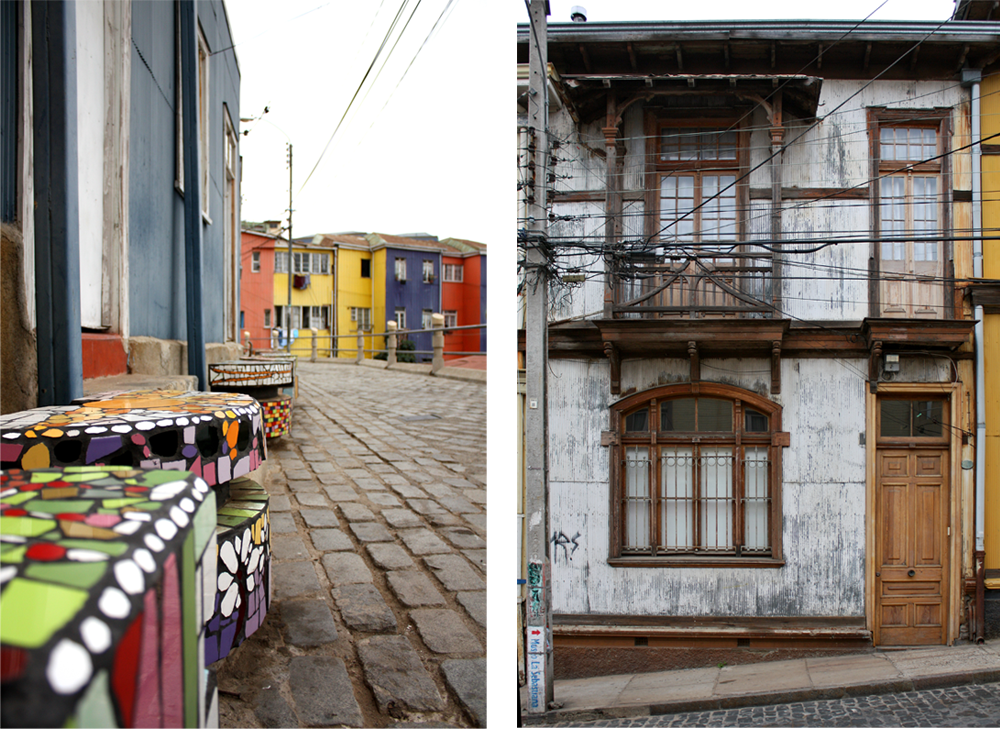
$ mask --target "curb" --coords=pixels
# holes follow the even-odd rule
[[[930,675],[911,678],[902,677],[895,679],[836,687],[823,687],[747,694],[691,700],[681,700],[652,704],[573,710],[554,710],[541,715],[521,715],[524,726],[535,726],[568,721],[594,721],[633,718],[665,714],[720,710],[785,703],[848,698],[854,696],[875,695],[952,687],[962,685],[1000,682],[1000,669],[984,669],[973,671]]]

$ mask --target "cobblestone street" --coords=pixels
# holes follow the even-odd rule
[[[220,722],[223,727],[445,725],[470,727],[486,723],[486,383],[340,364],[299,362],[299,388],[292,415],[292,433],[269,443],[267,488],[270,493],[274,601],[263,628],[219,664]]]
[[[740,708],[734,709],[658,715],[628,719],[556,723],[547,726],[600,727],[806,727],[1000,727],[1000,684],[994,683],[899,693]]]

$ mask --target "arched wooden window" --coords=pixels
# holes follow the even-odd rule
[[[781,406],[745,389],[713,383],[687,383],[656,388],[624,398],[611,407],[613,437],[611,558],[614,564],[691,564],[720,563],[781,564],[781,447],[789,444],[787,434],[781,432]]]

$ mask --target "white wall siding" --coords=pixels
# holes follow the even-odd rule
[[[584,362],[580,361],[551,360],[548,379],[550,416],[549,421],[549,477],[552,482],[559,481],[586,483],[594,481],[594,474],[604,474],[600,477],[606,485],[608,477],[608,450],[600,446],[601,432],[609,428],[608,408],[611,402],[610,387],[610,368],[607,361]]]
[[[830,361],[785,359],[782,364],[783,429],[791,432],[791,447],[784,449],[783,517],[784,567],[771,569],[723,568],[614,568],[608,565],[610,497],[608,449],[600,445],[600,432],[608,428],[608,364],[553,360],[549,382],[551,407],[561,415],[550,422],[550,527],[553,538],[553,601],[557,613],[755,616],[863,615],[863,578],[865,483],[864,447],[858,445],[858,433],[864,430],[864,382],[856,371],[864,372],[865,360]],[[725,382],[765,393],[770,380],[769,363],[765,359],[707,360],[702,363],[703,380]],[[688,363],[678,359],[623,362],[622,387],[646,388],[685,379]]]
[[[836,320],[860,320],[868,316],[868,288],[867,278],[870,243],[844,243],[827,247],[814,253],[797,254],[793,252],[783,253],[782,283],[783,311],[790,316],[799,319]],[[782,219],[784,237],[798,242],[785,244],[790,251],[811,249],[815,245],[807,241],[820,241],[828,235],[841,236],[849,234],[863,238],[868,236],[869,216],[868,204],[855,200],[825,200],[817,204],[805,204],[801,201],[785,202]]]
[[[549,227],[549,239],[558,252],[557,264],[561,273],[575,267],[588,274],[587,280],[581,284],[568,285],[561,282],[554,283],[550,295],[551,306],[549,315],[550,321],[602,313],[604,290],[603,262],[600,256],[575,252],[583,242],[598,243],[603,238],[604,222],[604,203],[577,202],[552,204],[552,212],[559,218],[569,218],[551,223]]]

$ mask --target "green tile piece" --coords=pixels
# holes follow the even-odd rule
[[[96,513],[101,514],[109,514],[120,515],[121,513],[120,509],[98,508]]]
[[[60,480],[62,480],[68,483],[88,483],[92,481],[96,478],[101,478],[108,475],[108,471],[103,471],[98,474],[92,472],[88,473],[68,473]]]
[[[195,591],[201,587],[196,584],[196,569],[193,531],[189,531],[182,546],[181,576],[184,665],[185,725],[191,727],[198,726],[198,708],[199,704],[198,689],[198,638],[200,630],[200,616],[196,615],[196,604]]]
[[[239,517],[219,513],[217,519],[219,526],[234,527],[242,524],[246,521],[245,517]]]
[[[103,506],[108,509],[120,509],[121,507],[139,503],[145,500],[143,497],[127,497],[126,498],[108,499],[104,500]]]
[[[36,491],[31,491],[29,492],[20,492],[4,498],[0,499],[3,503],[7,503],[13,505],[17,505],[36,497],[39,493]]]
[[[103,478],[89,482],[87,485],[103,487],[112,487],[120,492],[123,487],[123,481],[118,478]]]
[[[218,514],[223,515],[249,517],[257,516],[261,512],[258,510],[252,510],[231,508],[227,506],[218,510]]]
[[[30,505],[30,511],[55,514],[62,513],[84,513],[90,510],[93,505],[90,501],[82,500],[45,500],[39,499]]]
[[[116,718],[110,691],[107,670],[101,670],[94,677],[77,705],[75,724],[84,727],[117,727]]]
[[[52,481],[59,480],[62,475],[59,471],[54,472],[37,470],[31,473],[30,483],[48,483]]]
[[[107,571],[108,563],[104,562],[63,562],[41,563],[36,562],[28,566],[25,572],[26,577],[48,582],[54,582],[84,589],[90,589]]]
[[[266,501],[270,498],[267,493],[245,492],[231,492],[230,493],[231,498],[232,498],[244,501]]]
[[[21,517],[12,517],[0,516],[0,534],[16,535],[30,537],[35,537],[52,530],[57,526],[55,520],[34,518],[25,516]]]
[[[37,648],[43,645],[60,629],[79,612],[89,598],[89,593],[84,590],[37,582],[22,578],[13,578],[0,598],[0,612],[3,618],[0,622],[0,643],[26,648]]]
[[[97,488],[95,489],[81,489],[81,490],[77,498],[96,499],[105,499],[118,498],[122,496],[122,491],[118,490],[102,489]]]
[[[209,539],[215,537],[216,522],[215,493],[210,491],[193,516],[193,531],[195,536],[194,552],[197,556],[202,554]]]
[[[139,479],[138,483],[145,486],[152,486],[164,483],[180,480],[184,480],[190,476],[190,472],[184,471],[162,470],[151,470],[145,472]]]
[[[266,507],[266,504],[241,501],[235,501],[231,500],[227,503],[225,508],[229,508],[247,510],[253,513],[258,513]]]
[[[27,545],[4,545],[0,554],[0,562],[5,563],[21,563],[27,549]]]
[[[103,540],[71,539],[65,539],[60,541],[60,545],[70,549],[76,548],[87,549],[98,551],[114,556],[119,556],[126,552],[130,546],[124,541]]]
[[[144,502],[135,504],[135,507],[141,510],[146,511],[154,511],[163,508],[163,502],[149,501],[142,501]]]

